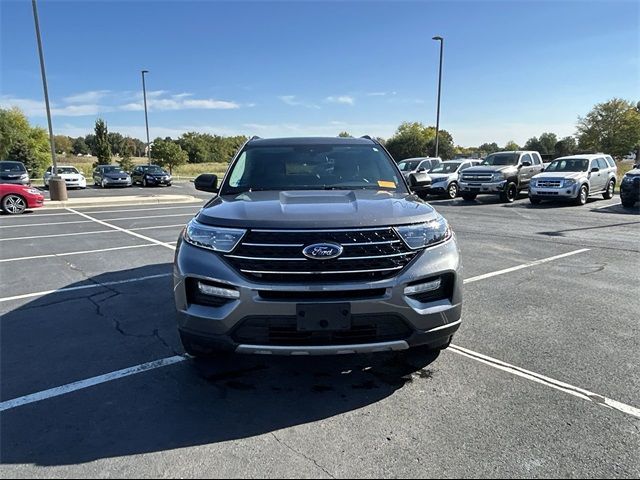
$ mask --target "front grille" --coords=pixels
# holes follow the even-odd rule
[[[536,184],[538,188],[561,188],[562,184],[562,180],[537,180],[537,184]]]
[[[276,301],[283,301],[292,302],[313,300],[334,301],[354,301],[375,298],[379,298],[384,296],[387,290],[383,288],[377,289],[351,290],[327,291],[274,291],[270,290],[266,291],[259,291],[260,297],[265,300]]]
[[[232,335],[233,340],[240,344],[249,344],[271,346],[310,346],[363,344],[403,340],[411,336],[412,330],[400,316],[392,315],[353,315],[351,329],[339,331],[320,331],[316,332],[298,331],[296,316],[268,317],[248,317],[235,329]]]
[[[335,230],[252,230],[247,233],[240,244],[232,253],[225,256],[232,266],[244,275],[253,279],[272,282],[315,282],[350,281],[354,280],[373,281],[396,275],[406,266],[417,253],[407,247],[391,227]],[[340,257],[328,260],[314,260],[306,258],[302,252],[306,246],[323,242],[337,243],[344,247],[344,251]]]
[[[493,175],[492,173],[486,173],[476,174],[470,173],[466,174],[462,173],[462,179],[464,182],[479,183],[484,183],[491,182]]]
[[[559,195],[559,192],[547,192],[541,191],[543,192],[537,192],[536,195],[541,196],[555,196]]]

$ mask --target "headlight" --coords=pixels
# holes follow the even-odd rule
[[[452,236],[452,232],[447,222],[443,217],[439,216],[438,218],[429,222],[415,225],[395,227],[396,231],[408,246],[412,249],[419,249],[435,245],[449,240]]]
[[[435,179],[433,180],[433,184],[443,183],[447,181],[447,178],[438,178],[440,179]]]
[[[21,175],[20,178],[21,180],[28,179],[28,173],[25,173]]]
[[[492,176],[492,181],[495,182],[504,180],[504,176],[503,174],[498,172],[499,173],[494,173]]]
[[[230,252],[234,249],[246,232],[244,229],[234,229],[215,227],[201,224],[195,220],[191,220],[184,231],[184,240],[192,245],[212,250],[226,253]]]
[[[26,190],[29,194],[36,195],[41,195],[41,192],[37,189],[31,188]]]
[[[567,187],[572,186],[576,184],[576,180],[574,179],[565,179],[563,182],[563,187]]]

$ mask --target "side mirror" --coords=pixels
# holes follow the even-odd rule
[[[540,173],[541,171],[541,173],[545,171],[545,167],[542,167]]]
[[[194,180],[194,184],[197,191],[198,190],[213,193],[218,193],[218,179],[217,175],[213,174],[201,174]]]
[[[600,171],[601,170],[597,167],[595,167],[591,169],[591,173],[595,173]]]
[[[409,175],[409,184],[410,188],[414,191],[418,191],[423,190],[431,186],[432,180],[430,176],[423,172],[414,173]]]
[[[522,163],[522,166],[525,167],[530,167],[533,165],[530,162],[526,161]]]
[[[422,167],[418,169],[417,172],[418,173],[428,172],[426,171],[428,170],[424,167]]]

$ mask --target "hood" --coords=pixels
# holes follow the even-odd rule
[[[583,178],[587,176],[587,172],[543,172],[532,177],[538,179],[578,179]]]
[[[111,179],[127,178],[130,176],[125,172],[121,173],[111,172],[107,172],[109,173],[105,173],[104,176]]]
[[[625,174],[625,176],[636,177],[636,176],[640,176],[640,168],[636,168],[629,171]]]
[[[58,174],[58,176],[64,179],[73,179],[78,178],[79,180],[79,178],[84,175],[80,173],[66,173],[62,174]],[[49,176],[51,175],[50,173]]]
[[[167,172],[145,172],[145,174],[151,176],[156,177],[160,177],[169,176],[169,173]]]
[[[219,196],[210,201],[198,214],[196,218],[201,223],[218,226],[249,228],[336,228],[371,227],[417,223],[435,219],[438,215],[430,205],[411,194],[369,190],[341,190],[337,191],[275,191],[249,192],[237,195]]]
[[[476,173],[488,173],[505,172],[510,170],[512,171],[516,171],[517,167],[513,165],[504,165],[494,166],[484,165],[482,166],[477,166],[468,168],[463,171],[464,174],[471,173],[475,174]]]

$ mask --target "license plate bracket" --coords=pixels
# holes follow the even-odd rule
[[[329,331],[342,331],[351,329],[351,307],[349,303],[332,303],[330,304],[299,304],[296,306],[297,326],[297,330],[306,332]]]

